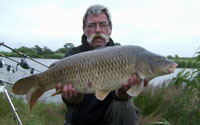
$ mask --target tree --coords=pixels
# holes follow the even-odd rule
[[[58,48],[60,49],[56,50],[56,53],[66,53],[66,48]]]
[[[178,59],[180,57],[177,55],[175,55],[175,58]]]
[[[23,53],[27,54],[31,54],[32,52],[32,54],[37,52],[32,48],[30,48],[23,46],[17,49],[16,50]]]
[[[63,48],[59,48],[59,49],[55,51],[58,53],[67,53],[70,49],[74,48],[74,47],[73,43],[66,43]]]
[[[66,43],[64,46],[64,48],[70,49],[74,47],[73,43]]]
[[[119,43],[114,43],[115,46],[121,46],[121,44]]]
[[[173,59],[173,56],[172,55],[168,55],[167,58],[169,59]]]
[[[54,54],[54,52],[45,46],[44,46],[43,50],[44,54]]]
[[[44,53],[42,49],[43,48],[41,48],[37,45],[35,45],[34,49],[36,50],[38,55],[43,55]]]

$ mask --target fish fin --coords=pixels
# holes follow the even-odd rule
[[[61,89],[58,90],[54,93],[50,96],[54,96],[60,94],[61,94]]]
[[[53,66],[55,66],[57,61],[53,63],[47,68],[55,67]]]
[[[36,102],[37,102],[38,99],[45,91],[38,89],[37,85],[39,84],[37,78],[38,80],[38,75],[33,75],[26,77],[19,80],[13,85],[12,92],[16,94],[22,95],[26,95],[27,102],[29,103],[30,109],[31,110]]]
[[[16,94],[23,95],[27,94],[30,89],[35,86],[36,86],[37,83],[35,82],[36,76],[37,75],[32,75],[21,79],[17,81],[16,82],[13,86],[12,88],[12,92]]]
[[[28,92],[26,96],[27,101],[29,104],[30,111],[31,111],[33,107],[39,98],[45,91],[43,91],[37,88],[33,87],[28,91]]]
[[[134,85],[127,91],[127,94],[131,96],[136,96],[140,94],[144,86],[144,80],[142,80],[140,84]]]
[[[95,95],[97,99],[101,100],[101,101],[105,99],[105,98],[110,92],[110,90],[96,90],[96,91]]]

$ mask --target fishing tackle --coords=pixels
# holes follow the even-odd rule
[[[33,74],[34,72],[34,68],[31,68],[31,69],[30,73]]]
[[[28,56],[23,53],[12,48],[4,44],[4,42],[0,42],[0,47],[1,45],[17,53],[25,58],[27,58],[45,67],[47,68],[49,67],[39,62]]]
[[[18,63],[17,62],[16,71],[19,64],[22,68],[26,69],[30,69],[30,68],[29,64],[24,60],[26,59],[21,59],[21,61],[22,62]]]
[[[0,68],[3,68],[5,63],[1,60],[0,61]]]
[[[7,65],[7,71],[9,72],[11,69],[11,65]]]

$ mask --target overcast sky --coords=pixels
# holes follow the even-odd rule
[[[81,44],[81,35],[83,34],[82,27],[82,18],[86,10],[90,5],[97,4],[102,4],[108,7],[112,16],[113,28],[111,37],[114,41],[122,44],[123,45],[139,45],[151,51],[165,56],[170,55],[178,55],[181,57],[192,57],[196,51],[200,46],[200,0],[0,0],[0,41],[13,48],[18,48],[22,46],[33,47],[36,45],[42,47],[46,46],[52,50],[56,50],[62,47],[65,43],[70,42],[77,46]],[[6,51],[8,50],[1,46],[0,51]]]

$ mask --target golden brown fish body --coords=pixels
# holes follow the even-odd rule
[[[65,84],[73,84],[73,87],[75,87],[79,93],[95,93],[97,98],[100,100],[104,99],[110,91],[120,88],[124,82],[126,82],[131,75],[137,74],[143,79],[147,77],[153,77],[173,72],[177,65],[177,64],[170,60],[164,57],[155,54],[148,51],[141,47],[137,46],[117,46],[113,47],[108,47],[85,52],[73,55],[60,60],[50,66],[48,70],[42,73],[30,76],[19,80],[14,84],[13,88],[13,92],[17,94],[27,94],[27,99],[30,105],[30,109],[35,104],[40,96],[46,91],[55,88],[56,84],[60,83]],[[129,95],[134,96],[138,95],[142,91],[143,83],[140,84],[136,85],[127,92]]]
[[[128,77],[135,73],[134,63],[134,56],[131,56],[131,49],[123,49],[120,51],[116,49],[114,48],[116,47],[110,47],[110,49],[105,49],[108,51],[104,51],[104,49],[101,49],[78,54],[65,58],[62,60],[53,64],[54,65],[50,69],[43,73],[41,73],[40,87],[47,90],[54,88],[57,83],[60,82],[64,84],[67,84],[72,83],[75,88],[81,93],[94,93],[96,89],[97,90],[113,90],[120,87],[123,82],[127,80]],[[127,57],[123,55],[126,53]]]

